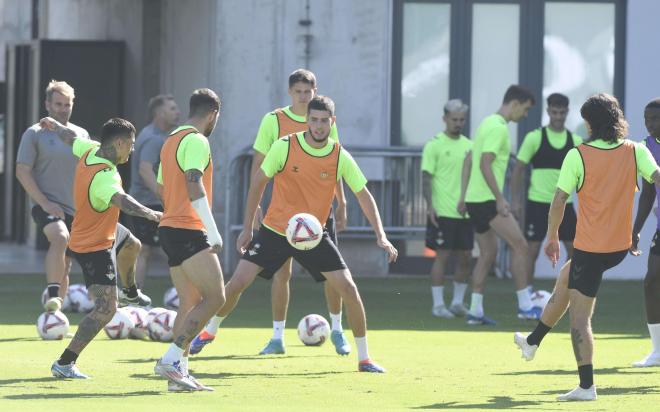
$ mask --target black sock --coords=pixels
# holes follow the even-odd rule
[[[592,363],[587,365],[583,365],[578,367],[578,371],[580,380],[579,386],[584,389],[590,388],[593,384],[593,367]]]
[[[58,364],[64,366],[62,365],[67,365],[72,363],[76,361],[79,355],[73,352],[68,349],[65,349],[60,358],[58,361]]]
[[[50,283],[47,285],[48,293],[48,298],[58,297],[59,295],[60,284],[58,283]]]
[[[536,345],[540,346],[541,341],[543,340],[545,336],[551,329],[551,328],[540,321],[539,322],[534,330],[527,338],[527,343],[530,345]]]
[[[132,286],[127,288],[123,288],[123,292],[125,293],[128,298],[136,298],[138,295],[137,290],[137,286],[135,285]]]

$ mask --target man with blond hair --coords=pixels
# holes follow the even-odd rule
[[[60,309],[67,292],[69,281],[68,275],[71,267],[71,259],[65,255],[68,243],[74,211],[72,189],[77,160],[70,147],[61,141],[55,132],[40,127],[38,123],[33,125],[24,132],[19,145],[16,163],[16,176],[34,204],[31,213],[39,231],[43,232],[49,244],[45,260],[45,267],[48,290],[48,298],[44,305],[46,310],[51,311]],[[75,96],[74,89],[65,81],[51,80],[46,89],[45,107],[49,116],[75,132],[77,138],[90,139],[86,130],[70,122]]]

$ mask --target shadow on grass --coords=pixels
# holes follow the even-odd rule
[[[556,369],[552,370],[544,370],[522,371],[495,373],[493,375],[506,376],[538,375],[576,375],[577,373],[576,369],[567,369],[559,370]],[[617,367],[615,368],[597,368],[593,371],[595,375],[628,373],[639,374],[652,374],[658,371],[651,368],[641,368],[625,367],[623,368]]]
[[[247,355],[203,356],[191,356],[189,361],[233,361],[256,360],[281,359],[307,358],[336,357],[337,355],[332,355],[328,354],[329,355],[255,355]],[[141,363],[155,363],[159,358],[140,358],[138,359],[121,359],[116,361],[116,363],[138,364]]]
[[[37,393],[14,395],[8,395],[4,397],[4,399],[15,400],[50,399],[69,399],[92,398],[116,398],[134,396],[161,396],[163,392],[155,391],[138,391],[134,392],[112,393]]]
[[[0,387],[7,385],[10,385],[20,383],[26,383],[47,382],[51,382],[57,380],[51,376],[46,377],[32,378],[24,378],[4,379],[0,379]]]
[[[528,409],[528,407],[536,406],[544,404],[545,402],[522,400],[515,400],[511,397],[505,396],[496,396],[489,399],[486,403],[468,404],[457,402],[436,403],[436,404],[420,406],[411,409],[476,409],[480,410],[487,409],[501,409],[505,410],[514,409]],[[548,408],[544,408],[544,410],[553,410]]]
[[[195,378],[202,379],[225,379],[248,378],[272,378],[276,379],[293,378],[297,378],[301,377],[308,378],[321,378],[333,375],[348,374],[353,374],[356,372],[350,371],[321,371],[293,373],[283,370],[282,373],[270,373],[266,372],[262,373],[227,373],[223,372],[213,373],[199,373],[191,369],[191,374],[194,374]],[[165,380],[161,377],[154,374],[133,374],[128,377],[141,380]]]
[[[35,337],[30,338],[24,337],[18,337],[16,338],[10,338],[0,339],[0,343],[11,342],[21,342],[36,341],[40,341],[43,339]]]

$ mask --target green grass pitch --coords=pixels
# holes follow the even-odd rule
[[[635,369],[628,366],[651,349],[643,315],[642,282],[603,282],[593,323],[596,337],[595,377],[600,399],[588,404],[563,404],[553,401],[557,395],[575,387],[577,379],[566,319],[547,337],[533,362],[523,362],[512,340],[514,330],[529,331],[535,324],[515,319],[515,298],[511,281],[488,279],[485,303],[486,312],[500,323],[495,327],[467,327],[462,320],[438,320],[430,315],[430,292],[427,278],[357,279],[368,314],[370,355],[389,371],[383,375],[357,373],[357,356],[339,357],[328,342],[322,347],[304,347],[297,338],[295,327],[303,315],[315,312],[327,317],[322,288],[306,277],[293,278],[286,336],[287,355],[262,357],[256,355],[271,336],[270,284],[260,279],[245,293],[236,311],[226,320],[216,342],[190,361],[191,369],[198,379],[216,389],[211,393],[167,393],[165,381],[153,375],[154,361],[164,353],[167,344],[133,340],[111,341],[102,332],[79,357],[79,368],[94,378],[87,381],[63,381],[52,378],[49,369],[68,341],[40,341],[33,326],[41,310],[38,303],[45,282],[43,275],[3,276],[0,285],[0,354],[0,411],[175,411],[236,410],[247,411],[360,410],[580,410],[653,411],[660,405],[660,368]],[[147,291],[158,305],[169,282],[167,278],[150,279]],[[73,326],[79,322],[81,315],[67,314]],[[551,282],[539,282],[538,287],[551,290]],[[352,334],[347,334],[353,347]],[[82,281],[76,276],[73,283]]]

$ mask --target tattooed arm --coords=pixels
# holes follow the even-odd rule
[[[125,213],[134,216],[139,216],[156,222],[160,221],[162,214],[161,212],[154,211],[144,206],[135,200],[134,198],[127,194],[122,192],[116,192],[111,199],[111,203],[118,207]]]
[[[76,136],[76,132],[69,128],[63,125],[56,120],[50,117],[46,117],[41,119],[39,123],[42,128],[52,131],[56,132],[59,138],[66,144],[72,146]]]

